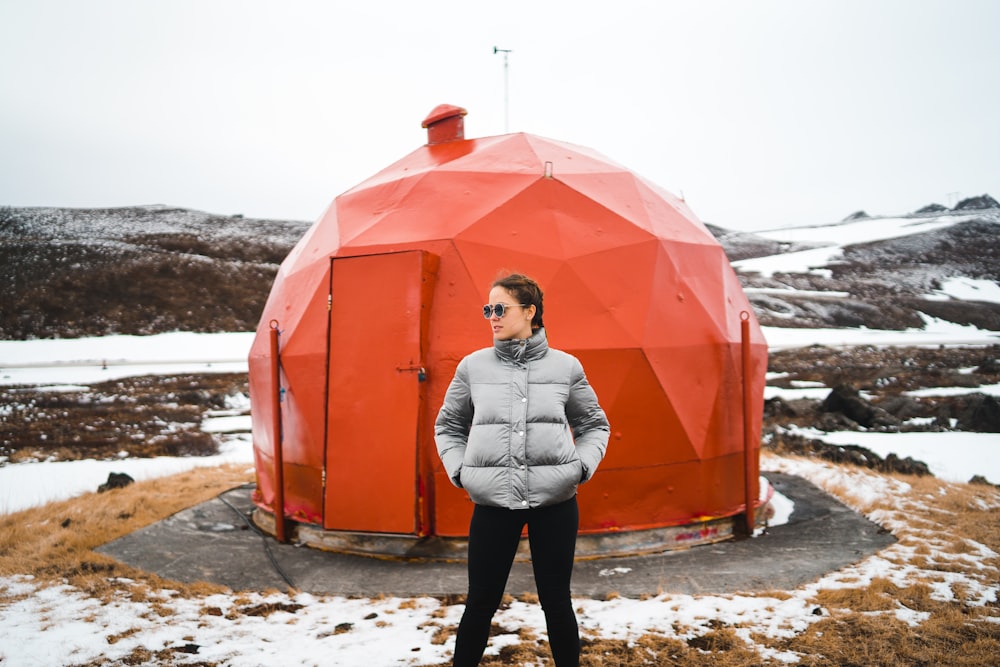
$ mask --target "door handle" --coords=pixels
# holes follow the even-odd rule
[[[396,368],[397,372],[416,372],[418,381],[422,382],[426,381],[427,376],[425,367],[418,365],[409,365],[407,366],[397,366]]]

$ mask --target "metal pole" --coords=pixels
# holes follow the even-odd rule
[[[509,49],[500,49],[495,46],[494,49],[494,54],[499,53],[503,53],[504,74],[504,105],[505,121],[504,132],[505,134],[509,132],[509,73],[508,54],[513,51]]]
[[[741,316],[742,386],[744,473],[744,498],[746,507],[744,529],[748,537],[752,536],[755,528],[755,502],[759,493],[753,456],[754,449],[751,440],[752,433],[750,367],[751,363],[750,346],[749,313],[743,310]]]
[[[271,379],[272,383],[272,439],[274,463],[275,495],[274,505],[275,537],[278,542],[283,543],[287,542],[285,519],[284,493],[283,454],[281,408],[280,366],[279,349],[279,332],[277,320],[271,320],[270,325]]]

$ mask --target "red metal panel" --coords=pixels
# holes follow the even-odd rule
[[[330,357],[324,527],[328,529],[411,534],[417,532],[417,445],[421,379],[422,257],[421,251],[332,259],[332,304],[330,316]]]
[[[673,462],[667,465],[634,469],[600,469],[591,481],[581,487],[579,497],[581,520],[580,532],[591,533],[612,530],[641,530],[663,526],[675,526],[735,514],[743,510],[743,454],[738,452],[732,455],[697,461]],[[733,484],[737,493],[729,493]]]

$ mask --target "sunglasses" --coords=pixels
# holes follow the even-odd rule
[[[503,318],[508,309],[517,306],[522,307],[527,307],[528,304],[520,304],[506,305],[502,303],[498,303],[493,305],[487,304],[483,306],[483,315],[485,319],[491,319],[495,313],[496,318]]]

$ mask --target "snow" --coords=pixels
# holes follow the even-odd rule
[[[850,296],[850,292],[842,291],[829,291],[796,289],[787,287],[783,288],[763,287],[744,287],[744,292],[749,295],[756,294],[775,296],[779,297],[792,295],[802,297],[823,297],[828,299],[835,298],[841,298],[845,299]]]
[[[732,262],[733,267],[743,273],[756,273],[766,277],[771,277],[775,273],[795,273],[819,275],[825,277],[831,277],[831,270],[824,268],[842,255],[842,249],[838,246],[826,246],[817,248],[786,253],[774,256],[751,258]]]
[[[956,214],[937,216],[926,218],[900,217],[887,217],[865,218],[830,225],[800,226],[758,231],[754,232],[757,236],[776,241],[794,243],[822,243],[842,246],[898,238],[947,228],[970,219],[980,217],[980,212],[972,214]]]
[[[218,662],[229,666],[290,665],[372,665],[373,650],[378,652],[379,665],[411,665],[446,660],[445,646],[434,646],[429,640],[435,628],[427,626],[440,603],[430,598],[406,599],[397,598],[373,599],[318,598],[304,593],[288,596],[247,595],[238,600],[229,595],[214,595],[193,600],[169,598],[169,591],[158,602],[170,609],[169,622],[150,612],[150,601],[136,602],[123,597],[107,605],[68,586],[35,589],[29,578],[0,579],[0,592],[29,595],[0,610],[5,626],[0,634],[8,639],[0,650],[0,663],[20,666],[80,664],[100,655],[124,657],[137,647],[156,649],[198,643],[198,653],[189,657],[203,664]],[[277,611],[265,617],[231,612],[274,601],[302,608],[293,611]],[[433,623],[458,622],[453,607],[451,613]],[[220,615],[204,614],[210,607],[221,611]],[[349,631],[341,624],[351,623]]]
[[[857,445],[867,449],[884,458],[891,453],[904,458],[908,456],[926,463],[934,477],[954,482],[968,482],[974,475],[979,475],[994,483],[1000,483],[1000,434],[994,433],[947,432],[913,432],[893,433],[848,431],[824,432],[811,429],[794,429],[797,434],[835,445]]]
[[[826,398],[830,391],[828,387],[804,388],[789,388],[766,386],[764,393],[765,400],[779,397],[787,401],[803,399],[812,400],[822,400]]]
[[[831,278],[830,266],[842,258],[844,246],[892,239],[944,229],[968,221],[985,219],[1000,222],[995,212],[976,211],[971,213],[923,217],[901,217],[867,218],[829,225],[791,227],[753,232],[759,237],[784,243],[805,244],[812,247],[776,255],[750,258],[732,262],[733,268],[742,273],[756,273],[764,277],[772,277],[775,273],[810,274]],[[949,280],[934,295],[927,295],[934,300],[961,299],[997,302],[1000,297],[1000,287],[993,281],[957,277]],[[828,297],[842,297],[842,292],[822,293]],[[802,293],[815,296],[815,291]]]
[[[921,329],[912,328],[904,330],[881,330],[864,328],[828,329],[760,327],[771,351],[816,345],[831,347],[850,347],[862,345],[887,346],[992,345],[1000,343],[1000,332],[980,329],[972,325],[961,325],[925,315],[921,315],[926,325]]]
[[[253,463],[252,446],[248,437],[221,443],[219,454],[205,457],[126,458],[109,461],[86,460],[80,461],[23,463],[0,467],[0,514],[11,513],[59,500],[66,500],[95,490],[108,479],[109,474],[113,472],[129,474],[136,482],[176,474],[198,467],[212,467],[228,463]]]
[[[1000,284],[995,281],[982,279],[973,279],[964,277],[948,278],[943,282],[942,287],[933,294],[924,297],[929,300],[948,300],[977,301],[993,303],[1000,303]]]
[[[234,667],[267,664],[330,665],[348,667],[370,663],[377,652],[379,665],[427,665],[447,662],[454,647],[454,635],[442,643],[434,643],[434,634],[442,627],[456,627],[463,609],[461,605],[444,605],[436,599],[387,597],[354,599],[338,596],[287,592],[208,595],[191,599],[176,597],[168,590],[130,597],[130,580],[118,580],[119,594],[107,603],[68,585],[44,587],[27,576],[0,577],[0,663],[42,667],[85,663],[103,656],[105,660],[121,660],[137,649],[157,650],[196,645],[197,654],[174,653],[176,663],[214,663]],[[898,543],[856,564],[828,574],[810,584],[774,597],[763,594],[696,595],[662,594],[648,599],[574,600],[582,633],[629,641],[648,633],[684,639],[703,635],[721,624],[732,627],[745,642],[755,645],[762,657],[794,665],[799,656],[758,645],[754,637],[793,637],[830,612],[816,607],[817,591],[862,586],[880,577],[901,586],[928,575],[905,561],[913,547]],[[910,490],[906,483],[859,469],[849,469],[812,461],[767,456],[762,461],[762,468],[799,475],[824,488],[850,488],[858,506]],[[980,576],[934,570],[931,597],[951,601],[955,589],[966,590],[974,605],[995,604],[999,588],[995,572],[985,572]],[[511,632],[493,637],[487,652],[495,655],[502,646],[519,641],[517,631],[525,629],[545,638],[544,618],[538,605],[517,600],[497,613],[495,624]],[[982,545],[970,544],[969,553],[949,554],[929,539],[930,558],[966,558],[971,562],[996,555]],[[928,615],[900,606],[888,613],[911,625],[919,624]],[[253,606],[269,605],[277,610],[266,617],[247,613]],[[608,577],[620,573],[609,568]]]
[[[254,332],[207,334],[187,332],[172,332],[150,336],[117,335],[76,339],[52,339],[21,341],[0,341],[0,385],[30,384],[37,385],[87,384],[133,376],[190,373],[235,373],[247,371],[247,359]]]
[[[1000,397],[1000,384],[994,384],[990,385],[981,385],[977,387],[946,387],[926,388],[904,392],[905,395],[916,397],[953,396],[970,394],[971,393],[980,393]]]

